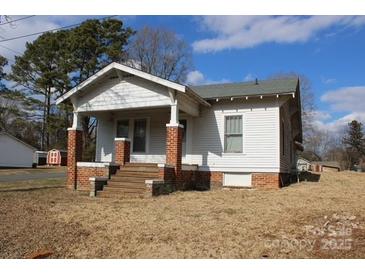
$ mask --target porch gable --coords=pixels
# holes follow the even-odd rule
[[[131,109],[151,107],[156,107],[169,106],[171,103],[167,88],[150,81],[137,77],[109,77],[104,81],[86,89],[82,96],[79,96],[74,99],[74,103],[75,111],[80,112],[102,111],[109,110],[116,110]]]

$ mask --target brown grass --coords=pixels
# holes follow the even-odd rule
[[[49,188],[62,187],[64,186],[64,179],[60,178],[49,178],[51,179],[35,180],[30,180],[11,182],[0,182],[0,192],[19,191],[33,190]]]
[[[0,193],[0,258],[22,258],[41,250],[51,251],[53,258],[263,258],[365,258],[365,174],[343,172],[323,174],[320,181],[295,184],[277,191],[241,190],[220,190],[205,192],[179,192],[166,196],[148,199],[125,199],[121,200],[90,198],[85,194],[59,189]],[[346,236],[331,235],[328,229],[324,235],[308,233],[306,229],[308,225],[317,230],[330,227],[337,228],[342,224],[346,226]],[[340,244],[345,240],[352,240],[348,250]],[[336,239],[330,250],[326,248],[328,239]],[[302,244],[311,241],[316,244],[312,250]]]
[[[55,166],[40,166],[36,168],[0,168],[0,176],[9,175],[27,174],[40,173],[46,173],[59,172],[66,171],[67,167],[63,166],[59,167]]]

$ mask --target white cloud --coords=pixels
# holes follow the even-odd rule
[[[256,77],[254,74],[250,73],[249,73],[244,77],[244,81],[253,81]]]
[[[343,132],[344,130],[347,126],[347,124],[353,120],[356,120],[360,122],[365,123],[365,112],[354,112],[339,118],[332,121],[314,120],[314,124],[318,129],[335,133]]]
[[[203,73],[197,70],[195,70],[190,72],[189,72],[187,76],[186,84],[191,85],[196,85],[211,84],[215,84],[231,82],[227,79],[223,78],[219,80],[212,80],[205,77]]]
[[[252,47],[265,43],[273,42],[278,43],[286,43],[305,42],[320,32],[334,26],[349,27],[358,27],[365,24],[365,16],[202,16],[200,22],[201,28],[215,34],[215,37],[196,41],[192,44],[194,51],[203,53],[210,52],[215,52],[227,49],[240,49]]]
[[[311,114],[311,115],[314,120],[321,121],[326,121],[330,119],[331,119],[332,115],[328,112],[324,111],[313,111]]]
[[[352,87],[343,87],[333,91],[329,91],[320,97],[322,101],[330,104],[331,108],[336,111],[362,112],[364,112],[365,110],[364,104],[365,100],[365,86],[356,86]]]
[[[347,112],[348,114],[336,119],[331,120],[332,116],[329,112],[325,112],[319,111],[313,115],[314,124],[321,130],[327,130],[333,132],[341,132],[347,125],[347,124],[353,120],[357,120],[365,124],[365,110],[364,106],[365,96],[365,86],[356,86],[354,87],[343,87],[336,90],[326,92],[321,98],[321,101],[328,103],[331,111],[336,112]]]
[[[332,84],[337,82],[338,81],[334,78],[331,78],[321,77],[321,82],[324,84]]]
[[[189,72],[187,76],[187,84],[194,85],[198,85],[203,83],[204,81],[204,76],[200,71],[196,70]]]

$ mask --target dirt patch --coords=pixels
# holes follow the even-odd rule
[[[32,191],[0,193],[0,258],[22,258],[41,250],[51,250],[51,258],[264,258],[365,258],[365,205],[363,201],[365,194],[365,174],[342,172],[340,173],[322,174],[320,181],[296,184],[277,191],[241,190],[221,190],[202,192],[179,192],[166,196],[148,199],[123,199],[123,200],[91,198],[84,194],[63,189],[48,189]],[[347,234],[340,234],[341,222],[346,222]],[[332,241],[326,250],[323,246],[325,240]],[[334,228],[337,234],[330,234]]]

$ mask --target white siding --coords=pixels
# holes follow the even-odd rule
[[[170,99],[168,95],[167,88],[149,81],[136,77],[132,77],[122,81],[117,78],[113,79],[107,79],[101,83],[84,91],[83,96],[77,98],[76,103],[76,110],[80,112],[87,111],[91,111],[119,109],[126,109],[146,107],[153,107],[170,105]]]
[[[248,101],[241,100],[221,102],[213,104],[212,108],[202,110],[200,116],[194,119],[192,155],[191,158],[193,164],[201,165],[203,169],[217,170],[221,171],[262,172],[279,172],[279,150],[278,146],[279,126],[279,110],[277,101],[257,100],[252,99]],[[243,153],[224,153],[224,116],[234,114],[243,114]]]
[[[96,146],[96,161],[109,162],[115,161],[114,160],[114,141],[115,135],[114,120],[109,117],[105,115],[106,116],[99,116],[97,117],[98,121],[97,133]]]
[[[0,167],[32,167],[34,150],[20,142],[4,134],[0,134]]]

